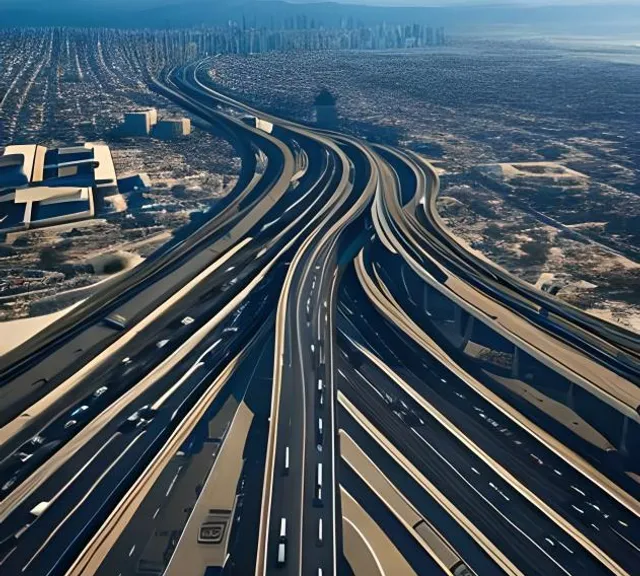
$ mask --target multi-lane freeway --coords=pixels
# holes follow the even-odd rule
[[[264,575],[503,574],[637,574],[640,558],[640,342],[636,335],[591,317],[527,285],[465,247],[444,225],[437,213],[438,176],[429,163],[417,154],[271,115],[217,91],[208,74],[210,59],[140,76],[153,89],[190,113],[199,126],[229,140],[242,160],[239,182],[214,212],[202,214],[149,259],[0,360],[0,573],[29,575],[246,574]]]

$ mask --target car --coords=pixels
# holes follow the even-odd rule
[[[16,481],[16,477],[14,476],[5,482],[2,486],[2,491],[6,491],[10,489],[15,483]]]
[[[39,446],[43,444],[45,439],[43,436],[37,435],[33,437],[32,437],[30,441],[30,443],[34,446]]]
[[[186,326],[194,322],[195,321],[194,318],[190,317],[191,316],[187,316],[182,319],[181,323]]]
[[[148,419],[152,419],[155,415],[156,414],[156,410],[155,410],[148,405],[143,405],[138,411],[141,417]]]
[[[130,415],[120,426],[119,430],[122,432],[126,432],[138,427],[147,425],[154,417],[156,411],[148,405],[145,405]]]
[[[18,458],[23,463],[29,460],[33,455],[32,453],[22,452],[17,452],[16,454],[16,458]]]
[[[136,427],[141,423],[140,412],[136,411],[128,416],[124,422],[119,426],[119,431],[124,433],[132,430]]]
[[[159,349],[164,347],[169,341],[168,339],[165,339],[161,340],[156,343],[156,347]]]
[[[125,330],[127,321],[125,317],[120,314],[114,314],[104,318],[104,323],[109,326],[116,329],[121,330]]]
[[[98,398],[104,394],[106,391],[107,393],[108,387],[106,386],[102,386],[95,391],[93,395],[94,398]]]
[[[278,550],[277,563],[279,566],[283,566],[286,562],[286,543],[282,542],[278,542]]]
[[[84,413],[85,411],[89,409],[89,405],[82,405],[75,409],[70,415],[72,417],[78,416]]]

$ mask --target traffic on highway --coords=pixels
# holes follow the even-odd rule
[[[176,234],[168,244],[49,327],[0,359],[0,574],[36,576],[222,575],[356,575],[635,575],[640,573],[640,340],[632,333],[596,319],[522,282],[460,243],[437,214],[438,175],[428,160],[417,154],[271,115],[216,90],[204,59],[143,76],[147,85],[232,145],[243,163],[237,183],[225,199]]]

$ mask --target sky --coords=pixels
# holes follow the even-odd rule
[[[385,6],[441,6],[464,5],[516,5],[529,6],[552,5],[583,5],[592,4],[601,5],[614,4],[618,5],[625,4],[634,4],[640,1],[640,0],[532,0],[330,0],[342,3]],[[289,0],[287,1],[299,3],[324,1],[326,0]]]

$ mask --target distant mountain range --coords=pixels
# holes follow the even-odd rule
[[[640,5],[591,5],[544,6],[456,4],[444,7],[392,7],[334,3],[330,2],[291,3],[278,0],[22,0],[0,0],[0,26],[48,26],[145,28],[184,27],[226,25],[229,20],[241,21],[244,16],[248,26],[280,26],[288,19],[303,15],[318,26],[335,27],[349,20],[369,26],[385,22],[389,24],[425,23],[434,26],[444,26],[448,33],[469,32],[490,34],[495,32],[598,35],[631,34],[640,31]]]

